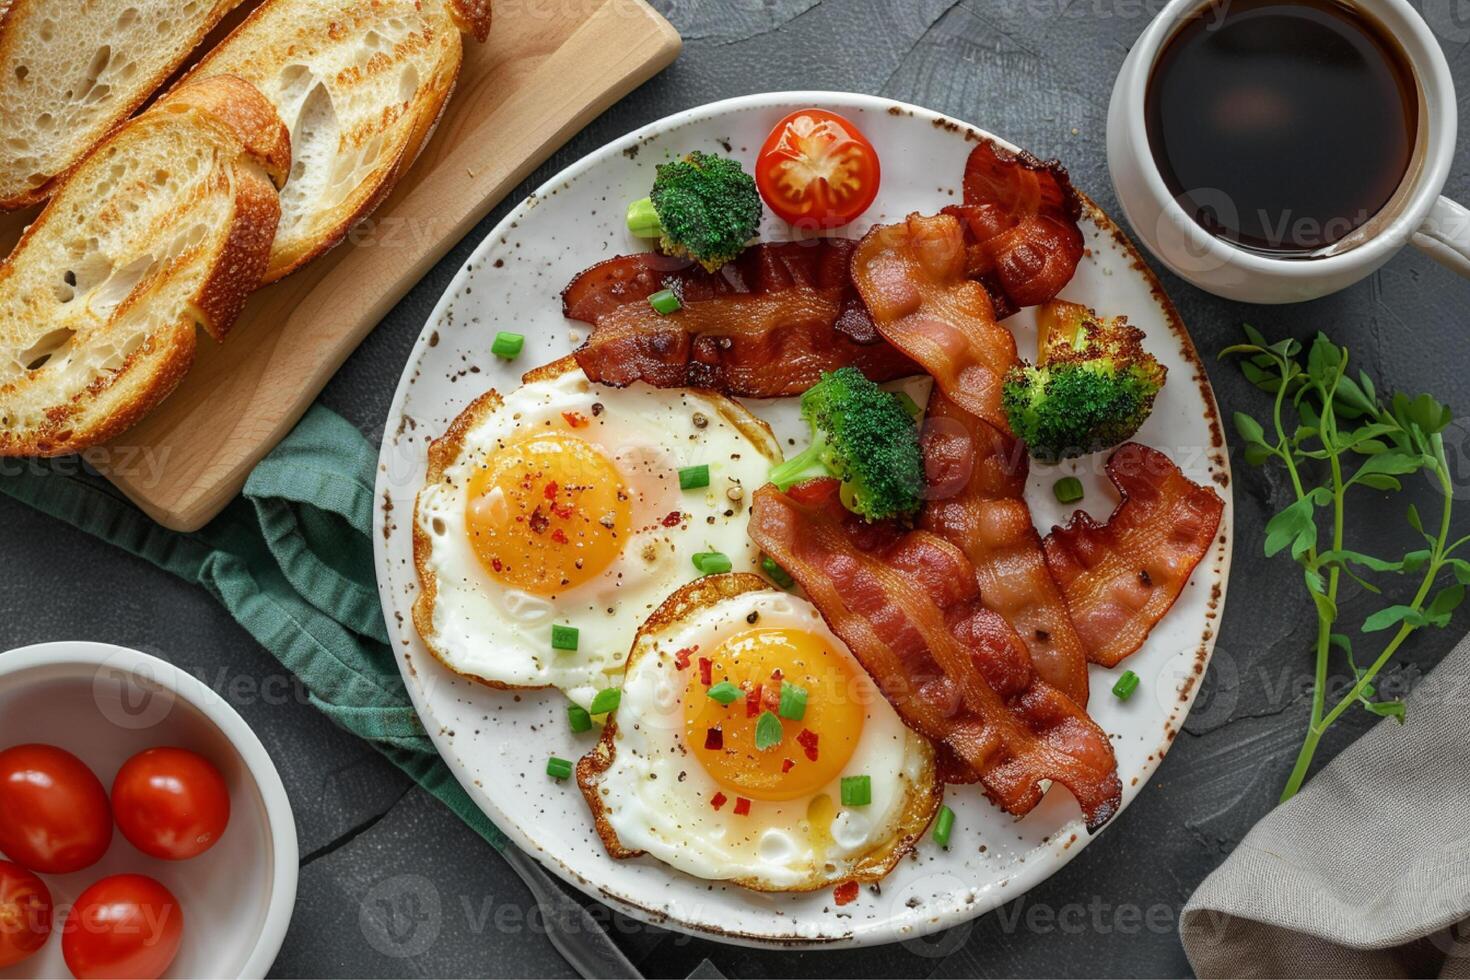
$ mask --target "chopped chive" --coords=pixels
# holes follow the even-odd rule
[[[572,775],[573,769],[572,763],[568,760],[556,757],[550,757],[547,762],[546,771],[548,775],[555,779],[562,780],[569,778]]]
[[[590,714],[586,709],[572,702],[567,708],[568,720],[571,730],[576,733],[586,732],[592,728],[592,722]]]
[[[524,343],[524,335],[502,331],[497,333],[493,341],[491,350],[494,355],[503,359],[510,360],[515,358],[521,353]]]
[[[1113,687],[1112,692],[1119,700],[1126,701],[1130,698],[1140,684],[1140,678],[1131,669],[1124,671]]]
[[[763,751],[779,745],[784,737],[784,731],[781,721],[777,715],[768,710],[761,713],[757,721],[754,738],[756,749]]]
[[[651,199],[646,197],[633,201],[628,207],[626,213],[626,221],[628,229],[634,236],[642,238],[659,238],[662,233],[661,221]]]
[[[573,651],[578,650],[579,640],[579,632],[578,628],[556,624],[551,626],[551,645],[554,650]]]
[[[780,699],[778,711],[780,717],[798,722],[803,719],[807,703],[808,693],[805,688],[787,681],[782,681],[780,688]]]
[[[682,305],[677,295],[671,290],[665,289],[652,294],[647,298],[651,306],[660,315],[669,315],[680,310]]]
[[[786,571],[769,556],[763,556],[761,563],[762,571],[778,586],[783,589],[790,589],[794,584],[794,580]]]
[[[730,572],[733,566],[729,557],[719,552],[701,552],[692,556],[693,564],[701,574],[706,575]]]
[[[871,803],[871,778],[868,774],[849,777],[842,777],[840,783],[840,793],[842,805],[851,807],[866,806]]]
[[[1056,481],[1053,487],[1053,491],[1058,502],[1065,504],[1074,503],[1083,499],[1084,491],[1081,481],[1075,477],[1065,477]]]
[[[728,681],[722,681],[708,688],[707,694],[710,698],[724,705],[729,705],[744,695],[736,685]]]
[[[616,710],[620,702],[620,688],[608,688],[600,691],[594,696],[589,709],[590,715],[600,715]]]
[[[709,467],[706,463],[694,466],[681,468],[678,472],[680,487],[683,490],[695,489],[708,487],[710,482]]]
[[[955,819],[954,811],[946,805],[941,805],[935,821],[933,836],[934,841],[942,847],[948,847]]]

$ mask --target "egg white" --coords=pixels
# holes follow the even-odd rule
[[[684,702],[690,667],[678,668],[674,653],[688,647],[711,651],[739,633],[756,628],[783,628],[812,634],[835,650],[851,656],[808,601],[777,590],[761,587],[703,606],[675,621],[641,632],[629,660],[617,714],[598,748],[577,771],[608,848],[618,857],[644,852],[696,878],[731,881],[762,891],[811,890],[851,880],[876,880],[889,870],[927,826],[942,798],[930,742],[908,729],[855,661],[859,687],[853,691],[867,711],[860,739],[841,774],[812,795],[785,801],[753,800],[748,815],[734,814],[734,790],[722,789],[685,745]],[[871,803],[860,807],[841,806],[840,777],[866,774],[871,779]],[[828,795],[836,810],[826,834],[807,819],[812,798]],[[710,800],[722,790],[731,801],[716,811]]]
[[[755,570],[760,555],[746,534],[748,499],[782,455],[767,426],[735,403],[716,394],[690,390],[659,390],[639,383],[619,390],[592,384],[570,359],[526,375],[528,381],[495,405],[493,397],[473,404],[451,430],[453,456],[420,491],[415,508],[415,558],[423,588],[414,618],[427,647],[451,669],[505,688],[557,687],[584,707],[601,688],[616,687],[637,628],[669,593],[701,575],[691,561],[695,553],[717,551],[729,556],[735,570]],[[500,446],[549,431],[565,431],[590,443],[615,463],[633,492],[633,529],[618,556],[599,576],[551,596],[536,595],[495,579],[474,553],[467,524],[467,488],[473,476]],[[707,488],[680,490],[679,468],[707,463],[711,478]],[[575,627],[580,635],[575,652],[551,648],[552,624]],[[579,413],[587,423],[571,430],[563,413]],[[661,518],[676,511],[683,517],[674,527],[665,526]]]

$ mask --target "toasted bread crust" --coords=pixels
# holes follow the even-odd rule
[[[290,171],[292,155],[289,131],[271,103],[248,81],[233,75],[217,75],[177,86],[156,107],[177,110],[183,107],[197,108],[232,129],[247,156],[252,157],[276,188],[284,186]]]
[[[487,39],[492,20],[492,7],[491,0],[446,0],[446,5],[451,17],[461,32],[473,37],[479,42],[483,42]]]
[[[771,590],[772,585],[752,573],[726,573],[697,579],[672,594],[650,616],[634,639],[627,667],[632,668],[634,658],[646,636],[655,635],[700,609],[750,592]],[[871,882],[881,880],[916,846],[943,802],[944,785],[931,770],[926,792],[912,796],[900,822],[903,830],[881,849],[865,856],[860,864],[843,881]],[[616,759],[617,709],[610,713],[597,745],[578,761],[575,772],[579,786],[593,816],[595,827],[610,857],[621,860],[642,856],[645,852],[624,847],[611,823],[601,792],[601,781]],[[837,880],[814,881],[790,888],[773,887],[769,882],[750,878],[731,878],[730,882],[757,892],[812,892],[842,883]]]
[[[245,144],[255,137],[236,128],[231,119],[254,119],[263,124],[254,133],[271,135],[271,128],[262,122],[275,112],[257,90],[235,78],[210,78],[180,89],[171,104],[154,108],[121,127],[92,149],[57,188],[57,193],[0,266],[0,301],[5,300],[4,286],[20,262],[30,261],[29,248],[65,208],[72,185],[97,170],[88,165],[126,137],[133,126],[156,126],[159,113],[190,114],[190,123],[218,135],[219,144],[237,146],[237,157],[214,178],[221,192],[231,194],[228,234],[178,319],[152,329],[146,339],[115,368],[92,379],[85,389],[46,409],[44,425],[22,428],[8,422],[0,428],[0,455],[58,455],[80,451],[117,436],[143,417],[175,389],[194,360],[196,319],[218,340],[228,331],[249,293],[259,285],[280,213],[275,188]],[[149,300],[142,291],[204,252],[205,242],[184,250],[132,289],[109,316],[110,323],[136,311]],[[268,155],[282,152],[267,141],[255,144]],[[223,118],[213,114],[213,106],[232,104]],[[274,136],[287,139],[278,119]],[[106,199],[95,203],[105,210],[116,203]],[[78,186],[76,194],[90,194],[90,188]]]
[[[93,148],[110,136],[171,77],[220,20],[243,0],[215,0],[208,15],[202,19],[186,44],[182,44],[171,61],[148,76],[130,79],[130,94],[116,102],[109,124],[98,128],[90,145],[82,149],[69,164],[59,169],[46,183],[26,191],[0,196],[0,211],[17,210],[46,200],[57,192],[63,180],[71,174]],[[14,77],[10,64],[19,33],[19,26],[27,17],[38,15],[48,3],[55,4],[55,0],[11,0],[8,4],[0,1],[0,79],[8,80]]]

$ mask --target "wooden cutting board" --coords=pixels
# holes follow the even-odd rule
[[[195,365],[182,384],[159,409],[104,450],[86,458],[158,523],[177,530],[193,531],[209,521],[239,492],[250,469],[288,433],[340,365],[404,294],[506,194],[579,129],[678,56],[682,41],[669,23],[640,0],[574,0],[558,3],[511,1],[495,3],[493,29],[484,45],[468,40],[459,85],[429,145],[389,199],[338,248],[301,271],[254,295],[226,343],[216,346],[202,336]]]

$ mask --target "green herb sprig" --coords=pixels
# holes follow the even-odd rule
[[[1355,704],[1376,715],[1404,721],[1403,701],[1375,699],[1374,680],[1410,635],[1424,626],[1445,627],[1470,586],[1470,562],[1453,555],[1470,537],[1449,541],[1454,493],[1441,433],[1454,418],[1451,410],[1426,393],[1413,397],[1398,392],[1382,401],[1367,373],[1348,374],[1348,351],[1319,332],[1301,361],[1302,345],[1293,338],[1270,343],[1255,329],[1245,326],[1247,342],[1227,347],[1220,356],[1236,356],[1247,379],[1275,397],[1268,425],[1241,411],[1234,414],[1235,429],[1244,443],[1245,461],[1254,466],[1281,465],[1289,478],[1295,499],[1267,522],[1264,550],[1268,557],[1285,552],[1299,564],[1318,617],[1310,726],[1280,799],[1291,798],[1302,786],[1323,733]],[[1350,549],[1346,540],[1345,497],[1354,486],[1380,491],[1401,491],[1402,477],[1421,472],[1430,475],[1443,498],[1437,523],[1427,529],[1416,508],[1410,504],[1406,516],[1417,546],[1394,558],[1381,558]],[[1383,606],[1361,622],[1361,633],[1394,632],[1367,666],[1359,666],[1349,634],[1333,630],[1339,619],[1338,588],[1344,575],[1375,595],[1382,589],[1367,577],[1375,572],[1417,577],[1419,583],[1410,602]],[[1327,703],[1328,671],[1334,649],[1342,653],[1356,683],[1332,706]],[[1331,528],[1327,539],[1319,534],[1324,520]]]

